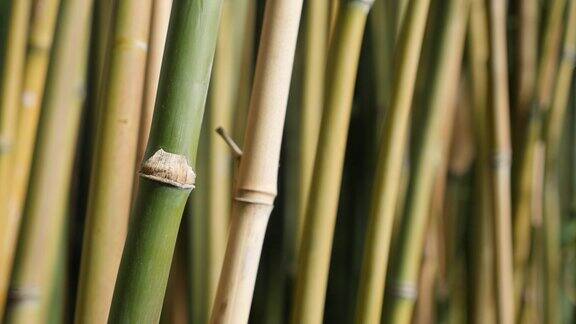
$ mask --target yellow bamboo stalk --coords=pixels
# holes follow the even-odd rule
[[[23,0],[19,1],[11,1],[8,25],[8,33],[5,46],[5,53],[2,64],[2,74],[0,78],[0,228],[3,232],[7,228],[9,220],[7,209],[8,197],[11,190],[11,168],[17,128],[18,111],[20,106],[21,90],[25,60],[27,39],[32,0]],[[0,291],[4,291],[5,289],[0,281]],[[0,305],[4,304],[3,297],[0,297]],[[8,247],[0,246],[0,251]],[[4,245],[8,243],[0,242]],[[5,295],[0,292],[0,296]]]
[[[85,79],[90,26],[91,0],[62,0],[55,36],[54,49],[50,61],[45,92],[42,104],[41,114],[30,179],[30,186],[15,260],[8,304],[4,322],[13,324],[38,323],[45,319],[50,305],[50,290],[62,235],[68,210],[69,195],[79,127],[85,96]]]
[[[266,228],[276,194],[280,149],[295,49],[302,4],[302,0],[279,0],[266,3],[260,44],[244,144],[244,152],[240,162],[237,186],[235,191],[230,229],[225,257],[210,322],[215,323],[247,323],[260,256]]]
[[[305,24],[304,65],[302,87],[302,105],[300,127],[301,131],[299,148],[300,148],[299,160],[300,168],[299,172],[300,194],[298,202],[299,206],[299,211],[297,224],[296,245],[300,242],[304,222],[305,212],[310,186],[322,115],[324,91],[325,59],[328,43],[329,2],[325,0],[312,0],[307,2],[305,14]]]
[[[0,245],[0,315],[3,309],[10,275],[26,192],[33,151],[40,108],[44,87],[59,4],[60,0],[37,0],[34,4],[31,17],[30,30],[28,37],[28,49],[25,61],[21,101],[19,101],[18,118],[15,141],[12,154],[10,182],[10,190],[7,194],[5,210],[0,211],[0,218],[4,219],[5,223],[0,219],[2,233]]]
[[[100,323],[107,320],[114,291],[115,280],[121,260],[124,243],[126,236],[131,204],[133,180],[135,173],[139,123],[142,103],[152,0],[127,0],[118,2],[110,42],[109,58],[102,87],[98,128],[94,152],[80,272],[75,318],[76,323]]]
[[[511,202],[510,179],[511,156],[508,82],[506,36],[506,4],[499,0],[490,0],[488,4],[489,36],[489,46],[490,50],[489,63],[490,107],[488,111],[488,121],[491,149],[490,157],[492,165],[490,172],[490,177],[493,201],[492,213],[494,230],[494,242],[497,312],[497,321],[501,324],[514,324],[514,294],[512,254]]]

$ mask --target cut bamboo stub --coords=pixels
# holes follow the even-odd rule
[[[267,224],[276,194],[278,171],[283,128],[301,11],[302,0],[279,0],[266,3],[264,18],[256,68],[244,145],[244,152],[240,162],[237,186],[234,198],[232,216],[226,252],[211,317],[210,323],[247,323],[261,251]]]

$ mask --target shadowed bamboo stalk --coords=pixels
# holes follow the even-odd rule
[[[339,197],[348,130],[360,51],[367,17],[373,1],[362,1],[354,0],[341,2],[331,39],[328,63],[326,69],[326,83],[323,113],[310,191],[307,204],[299,256],[295,296],[292,312],[292,323],[322,323],[333,236]]]
[[[2,231],[0,246],[0,315],[4,309],[6,293],[10,275],[26,192],[33,151],[40,108],[54,31],[60,0],[39,0],[34,5],[31,17],[30,30],[28,37],[28,48],[25,61],[22,89],[22,96],[18,98],[18,118],[15,141],[11,158],[10,186],[5,187],[10,189],[5,198],[5,205],[0,205],[7,208],[0,211],[0,222]],[[8,68],[3,73],[11,73]]]
[[[423,104],[426,109],[421,132],[416,140],[414,151],[414,171],[409,183],[406,205],[406,212],[403,218],[397,245],[397,257],[392,264],[391,275],[387,289],[388,293],[385,300],[384,319],[386,323],[410,323],[415,302],[415,295],[426,230],[429,221],[428,212],[432,197],[433,185],[438,169],[442,165],[443,129],[445,123],[451,120],[456,102],[457,83],[459,79],[468,13],[468,1],[453,0],[446,3],[438,50],[434,54],[434,60],[431,65],[430,91],[423,100]]]
[[[489,86],[488,133],[490,137],[490,182],[493,205],[492,209],[494,241],[496,295],[497,305],[497,322],[501,324],[514,324],[514,292],[512,258],[511,198],[510,185],[511,150],[507,64],[506,31],[506,4],[499,0],[490,0],[487,5],[489,33]]]
[[[79,127],[85,95],[85,78],[90,26],[91,0],[63,0],[60,8],[54,43],[54,50],[50,59],[45,92],[43,99],[29,187],[11,283],[8,307],[6,311],[6,323],[39,323],[46,318],[51,296],[50,289],[54,274],[61,237],[68,211],[69,195]]]
[[[238,178],[234,196],[230,229],[224,262],[210,321],[212,323],[247,323],[262,246],[269,217],[272,210],[277,188],[278,167],[283,128],[301,11],[302,0],[281,0],[266,3],[261,37],[244,144],[244,152],[240,162]]]
[[[121,258],[126,235],[131,203],[133,179],[137,149],[138,136],[147,52],[152,0],[123,0],[118,2],[114,18],[114,26],[110,35],[110,46],[100,96],[98,129],[96,134],[83,245],[78,294],[76,303],[75,322],[80,323],[101,323],[107,319],[114,289],[114,284]]]
[[[370,217],[367,229],[361,277],[356,313],[356,323],[379,323],[381,315],[389,248],[400,183],[400,179],[403,159],[405,155],[413,94],[415,86],[418,67],[430,1],[426,0],[410,0],[406,19],[400,33],[395,55],[395,61],[396,67],[394,72],[390,105],[384,120],[380,140],[379,154]]]
[[[307,199],[309,194],[314,161],[316,155],[319,132],[321,122],[324,94],[325,58],[328,47],[329,11],[329,0],[312,0],[307,2],[305,13],[305,25],[304,64],[302,86],[302,102],[300,126],[301,130],[299,150],[299,159],[300,168],[299,173],[300,195],[298,199],[299,206],[297,227],[295,243],[298,247],[302,235],[302,231],[306,209]]]
[[[234,154],[215,130],[220,127],[225,130],[229,130],[233,128],[234,115],[237,105],[244,35],[243,28],[245,26],[248,4],[247,0],[224,0],[212,75],[209,93],[208,113],[205,117],[205,132],[201,134],[207,137],[207,153],[204,157],[208,161],[206,169],[207,183],[205,200],[201,203],[205,204],[205,212],[195,217],[205,217],[207,239],[204,243],[207,250],[205,265],[207,288],[206,295],[207,301],[206,316],[209,316],[216,291],[225,251],[233,191],[233,164]]]
[[[533,103],[527,118],[527,123],[524,127],[519,142],[520,149],[518,163],[514,170],[513,184],[514,196],[513,216],[514,226],[514,264],[516,272],[515,283],[515,296],[518,302],[524,285],[524,276],[522,272],[525,267],[530,249],[530,225],[532,200],[541,198],[535,196],[533,180],[534,168],[536,164],[543,165],[543,163],[535,162],[534,157],[535,147],[541,137],[543,115],[548,109],[551,101],[555,78],[561,41],[563,16],[567,0],[555,0],[551,2],[543,34],[544,38],[539,61]]]
[[[561,248],[560,241],[562,214],[560,196],[559,167],[561,139],[565,123],[566,113],[574,71],[576,52],[576,0],[569,1],[567,20],[557,76],[551,104],[543,135],[545,143],[545,180],[543,193],[544,197],[543,233],[544,237],[545,282],[544,305],[545,323],[558,323],[562,320],[560,297],[561,285]]]
[[[470,78],[473,106],[475,139],[478,155],[477,164],[475,172],[476,185],[473,192],[478,199],[478,207],[473,211],[472,230],[471,262],[472,266],[470,280],[472,306],[470,310],[469,319],[471,323],[482,324],[486,322],[495,323],[494,285],[484,283],[493,282],[494,271],[493,258],[494,253],[491,214],[492,202],[490,193],[489,174],[489,145],[486,125],[488,104],[487,98],[488,92],[488,49],[485,45],[488,41],[488,28],[487,14],[484,0],[472,0],[468,37],[468,51]]]
[[[22,80],[23,79],[27,40],[31,10],[33,0],[21,0],[19,1],[11,1],[10,8],[10,14],[8,20],[8,33],[6,41],[2,75],[0,81],[0,212],[0,228],[5,229],[7,201],[10,190],[12,155],[13,157],[14,141],[16,136],[18,115],[20,104]]]
[[[148,41],[148,52],[146,65],[145,80],[143,94],[142,108],[140,120],[136,164],[140,165],[146,148],[152,120],[162,61],[166,40],[171,8],[173,0],[153,0],[150,27],[150,31]],[[134,181],[138,182],[138,176]],[[134,188],[138,188],[136,183]]]
[[[152,124],[144,160],[140,169],[140,181],[114,292],[108,323],[158,323],[178,231],[186,201],[194,185],[195,174],[192,168],[196,162],[196,153],[214,53],[221,6],[221,1],[173,0],[171,15]]]

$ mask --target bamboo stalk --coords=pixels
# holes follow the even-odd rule
[[[398,195],[400,189],[402,164],[406,148],[412,101],[416,80],[417,72],[430,2],[429,0],[411,0],[409,4],[408,13],[401,32],[395,54],[396,69],[393,78],[393,87],[389,110],[385,117],[382,128],[372,204],[365,242],[361,278],[356,311],[356,323],[379,323],[380,319],[385,286],[385,281],[390,241]]]
[[[489,46],[490,50],[489,63],[489,81],[490,88],[489,93],[488,126],[490,137],[490,157],[492,165],[490,171],[490,177],[493,201],[493,216],[494,236],[497,315],[497,322],[501,324],[514,324],[514,294],[512,256],[510,170],[511,158],[509,114],[509,105],[506,36],[506,4],[499,0],[491,0],[488,4],[489,36]]]
[[[399,241],[396,248],[398,253],[397,258],[392,265],[389,292],[386,299],[384,318],[387,323],[410,323],[415,301],[416,282],[418,278],[428,218],[428,211],[431,199],[434,180],[442,161],[441,147],[443,147],[442,132],[445,123],[450,120],[455,105],[456,94],[460,71],[468,13],[468,1],[453,0],[446,3],[444,22],[439,42],[439,47],[431,66],[430,93],[425,97],[423,105],[428,108],[423,118],[422,131],[417,138],[414,150],[414,173],[409,183],[406,210],[400,230]]]
[[[153,0],[150,27],[150,31],[148,41],[148,51],[146,67],[141,116],[140,120],[137,153],[136,163],[139,165],[142,161],[149,135],[154,109],[162,61],[166,40],[171,8],[173,0]],[[138,177],[134,180],[137,181]]]
[[[156,105],[144,161],[140,169],[141,177],[126,241],[115,287],[108,323],[158,323],[177,235],[186,201],[194,185],[195,174],[192,168],[196,162],[196,153],[214,53],[221,6],[221,1],[173,0],[165,51],[157,94]]]
[[[341,2],[330,44],[330,48],[325,77],[326,83],[323,113],[310,192],[307,204],[296,278],[296,286],[291,323],[322,323],[330,257],[338,203],[346,144],[359,56],[367,17],[373,1],[362,1],[354,0]]]
[[[534,160],[535,147],[541,136],[543,114],[548,110],[551,101],[555,78],[561,41],[563,15],[567,0],[556,0],[551,2],[543,34],[544,38],[538,65],[534,103],[529,114],[519,145],[521,150],[519,155],[518,166],[514,168],[514,204],[513,208],[514,232],[514,265],[516,272],[515,282],[516,300],[520,298],[524,283],[524,276],[522,272],[525,267],[530,249],[530,235],[531,201],[539,198],[535,195],[532,182],[535,164],[544,165]]]
[[[51,296],[50,289],[63,231],[68,210],[69,195],[79,127],[85,96],[85,81],[90,25],[91,0],[62,0],[55,35],[54,50],[51,56],[42,106],[33,163],[30,175],[30,183],[12,278],[8,305],[5,319],[5,323],[37,323],[45,319]]]
[[[127,0],[118,2],[114,19],[114,25],[110,39],[110,52],[101,91],[98,128],[94,151],[81,262],[78,294],[76,303],[75,322],[80,323],[99,323],[106,321],[112,300],[115,280],[121,258],[128,225],[132,194],[133,177],[137,152],[138,134],[142,102],[152,0]]]
[[[571,0],[568,5],[567,20],[556,82],[548,117],[544,128],[545,154],[545,180],[543,193],[544,199],[543,233],[544,237],[545,283],[544,298],[545,322],[550,323],[560,323],[562,318],[560,305],[561,251],[560,239],[562,215],[560,198],[559,167],[561,139],[565,123],[566,114],[574,70],[576,50],[576,1]]]
[[[487,322],[492,323],[496,321],[495,316],[494,285],[484,283],[494,282],[493,251],[494,253],[491,214],[492,203],[490,194],[489,173],[489,145],[486,125],[488,104],[487,100],[488,90],[488,50],[485,45],[488,41],[488,28],[487,14],[484,0],[472,0],[468,37],[468,50],[470,78],[473,106],[475,139],[478,152],[477,164],[475,172],[476,185],[474,189],[474,193],[478,200],[478,206],[474,211],[474,217],[472,221],[472,244],[471,248],[472,260],[472,266],[470,280],[472,306],[469,318],[472,323],[480,324]]]
[[[32,0],[22,0],[20,1],[12,1],[10,5],[10,14],[8,18],[8,29],[4,55],[2,65],[3,72],[0,81],[0,212],[0,228],[5,229],[7,220],[6,213],[8,198],[10,192],[11,170],[18,120],[18,113],[20,105],[21,89],[24,71],[25,63],[27,39],[29,27],[29,21],[31,12]],[[1,299],[0,304],[4,304]]]
[[[5,209],[0,212],[0,222],[3,233],[0,245],[0,315],[3,312],[8,285],[17,239],[26,192],[34,145],[41,102],[48,65],[59,3],[59,0],[39,0],[34,5],[31,16],[30,31],[28,38],[28,50],[26,54],[24,70],[21,101],[18,101],[18,119],[14,146],[12,154],[10,182],[11,190],[7,192]],[[4,70],[4,73],[10,73],[10,70]]]
[[[328,48],[329,0],[310,0],[306,5],[305,35],[302,89],[302,102],[300,126],[301,132],[299,150],[299,162],[300,168],[299,172],[300,194],[298,201],[299,207],[296,236],[296,246],[300,242],[306,209],[307,201],[310,190],[313,169],[317,148],[319,132],[322,116],[324,93],[325,59]]]
[[[238,178],[233,203],[230,230],[224,261],[210,323],[247,323],[261,250],[268,221],[276,194],[278,166],[281,142],[295,49],[302,4],[302,0],[281,0],[266,3],[261,37],[244,144],[244,152],[240,162]]]

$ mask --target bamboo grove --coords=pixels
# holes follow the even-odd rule
[[[0,324],[58,323],[293,324],[349,323],[364,324],[561,324],[576,321],[576,0],[0,0]]]

